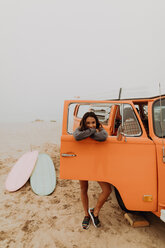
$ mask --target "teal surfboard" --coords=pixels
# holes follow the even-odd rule
[[[54,190],[56,186],[56,174],[54,165],[52,160],[49,155],[45,154],[39,154],[38,159],[36,163],[35,167],[30,178],[30,184],[33,191],[35,193],[38,195],[47,195],[51,194]]]

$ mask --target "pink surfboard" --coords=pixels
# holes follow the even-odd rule
[[[19,189],[27,182],[31,175],[38,157],[38,151],[31,151],[33,152],[29,152],[20,157],[20,158],[12,168],[7,177],[5,184],[6,189],[9,191],[15,191]]]

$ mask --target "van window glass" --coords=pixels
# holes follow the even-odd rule
[[[101,123],[106,125],[107,124],[108,124],[109,117],[111,106],[112,104],[95,103],[92,103],[88,105],[80,105],[78,111],[77,116],[78,118],[82,118],[85,113],[88,112],[94,112],[98,118]]]
[[[141,134],[141,129],[136,116],[131,105],[129,104],[125,104],[103,103],[71,103],[69,106],[68,113],[68,117],[67,130],[69,134],[73,134],[74,130],[79,127],[80,122],[83,116],[86,112],[90,111],[94,112],[97,116],[100,122],[103,126],[110,136],[116,136],[117,134],[118,127],[123,124],[125,135],[130,136],[140,136]]]
[[[143,105],[143,110],[144,118],[147,119],[148,119],[148,105]]]
[[[88,104],[84,105],[81,105],[79,106],[77,114],[77,118],[80,118],[81,119],[85,113],[89,111],[90,105]]]
[[[75,109],[77,105],[77,103],[73,103],[69,105],[68,112],[67,128],[67,132],[71,134],[73,133],[74,119],[73,118]]]
[[[122,121],[123,131],[126,136],[140,136],[142,132],[141,133],[141,129],[139,123],[135,114],[131,105],[127,104],[123,104],[125,105],[122,108],[121,106],[121,110],[120,113],[121,111]]]
[[[162,99],[161,102],[161,108],[160,105],[160,100],[155,101],[155,103],[153,105],[153,124],[155,135],[161,138],[161,137],[165,137],[165,99]]]
[[[78,127],[81,120],[84,114],[91,111],[95,113],[99,120],[101,124],[105,125],[106,126],[108,125],[109,117],[111,109],[112,104],[110,103],[73,103],[69,105],[68,114],[68,127],[67,129],[68,133],[72,134],[74,130]]]

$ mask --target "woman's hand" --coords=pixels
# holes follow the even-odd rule
[[[96,128],[96,132],[100,132],[102,127],[100,124],[97,130]]]

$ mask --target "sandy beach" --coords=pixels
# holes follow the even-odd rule
[[[97,229],[92,224],[88,230],[83,230],[81,224],[83,217],[83,211],[80,198],[79,182],[70,180],[59,180],[60,153],[60,138],[61,130],[60,125],[55,122],[36,121],[27,123],[10,123],[0,124],[0,207],[0,248],[7,248],[93,248],[102,248],[124,248],[128,247],[135,248],[165,248],[165,223],[151,213],[144,214],[150,223],[150,227],[132,228],[124,217],[124,213],[118,205],[113,191],[100,212],[101,227]],[[11,193],[5,190],[5,180],[11,168],[22,154],[30,150],[37,150],[46,153],[50,155],[54,163],[57,175],[57,185],[55,190],[50,196],[41,196],[35,195],[32,191],[28,180],[25,186],[16,192]],[[90,207],[94,206],[100,191],[100,188],[97,182],[89,182],[89,189]]]

